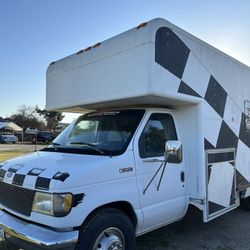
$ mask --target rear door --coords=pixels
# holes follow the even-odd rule
[[[188,204],[187,185],[184,158],[181,163],[167,163],[165,171],[163,174],[164,153],[165,149],[165,142],[168,140],[182,140],[177,134],[174,120],[172,114],[164,112],[148,112],[139,132],[137,134],[134,143],[134,147],[138,186],[140,197],[141,206],[144,216],[144,230],[148,230],[151,228],[165,224],[183,217],[186,211]],[[162,174],[162,180],[160,181]]]

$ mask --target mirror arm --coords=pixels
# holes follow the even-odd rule
[[[151,179],[147,186],[146,187],[143,191],[143,194],[145,194],[147,190],[153,181],[160,170],[162,168],[163,164],[162,162],[160,166],[154,175]]]
[[[159,191],[159,190],[163,176],[166,168],[167,160],[167,158],[164,163],[164,165],[160,178],[157,188],[157,191]]]

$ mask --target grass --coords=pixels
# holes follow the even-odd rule
[[[26,153],[27,153],[29,152],[25,152],[16,150],[17,151],[4,151],[0,152],[0,162],[16,157]]]

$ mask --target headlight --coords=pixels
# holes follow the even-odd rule
[[[53,216],[57,217],[61,217],[67,215],[69,212],[71,208],[72,204],[72,195],[70,194],[52,194],[40,192],[36,192],[34,197],[32,209],[35,213],[36,212]]]

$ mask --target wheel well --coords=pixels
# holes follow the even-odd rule
[[[98,211],[105,208],[114,208],[120,210],[126,214],[131,221],[135,229],[137,225],[137,217],[132,206],[129,202],[123,201],[116,201],[118,202],[114,202],[103,205],[97,208],[90,213],[85,220],[83,224],[87,223],[91,218],[93,218]]]

